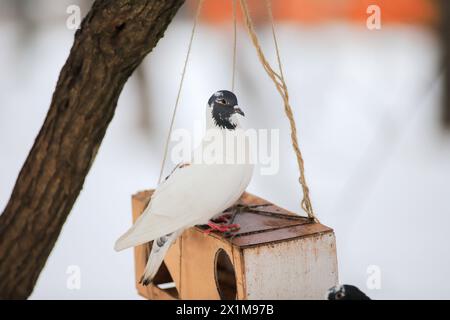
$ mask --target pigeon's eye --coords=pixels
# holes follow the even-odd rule
[[[226,104],[226,100],[222,98],[223,99],[218,99],[217,102],[224,105]]]
[[[339,291],[336,295],[337,300],[338,299],[342,299],[344,296],[344,294],[340,292]]]

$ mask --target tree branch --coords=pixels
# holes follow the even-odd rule
[[[10,199],[0,219],[0,299],[26,298],[30,295],[71,209],[82,188],[85,179],[110,122],[113,117],[119,96],[126,81],[143,59],[155,46],[184,0],[96,0],[76,34],[70,54],[60,74],[46,119],[20,172]]]

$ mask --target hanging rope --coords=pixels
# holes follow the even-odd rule
[[[304,162],[297,138],[297,129],[292,109],[290,105],[288,89],[284,78],[279,49],[271,7],[270,1],[266,0],[266,5],[272,28],[272,33],[275,45],[279,70],[279,74],[273,70],[266,58],[259,43],[259,41],[248,8],[247,0],[240,0],[240,4],[244,15],[245,25],[249,35],[256,50],[260,61],[264,69],[275,85],[277,90],[283,99],[285,112],[290,124],[292,145],[295,152],[300,173],[299,181],[303,191],[303,198],[301,202],[301,207],[307,214],[309,218],[317,222],[318,220],[314,214],[309,194],[309,188],[308,188],[305,176]]]
[[[275,28],[274,18],[273,18],[271,2],[270,0],[265,0],[266,7],[268,16],[271,23],[271,27],[272,35],[276,51],[277,61],[279,68],[280,74],[282,81],[282,82],[286,88],[286,94],[287,92],[287,88],[284,79],[284,74],[280,56],[280,52],[276,35]]]
[[[237,47],[237,17],[236,13],[237,9],[237,5],[236,0],[232,0],[232,6],[233,26],[233,50],[232,71],[231,91],[234,92],[235,84],[236,65]]]
[[[158,181],[158,185],[161,182],[167,158],[168,148],[176,114],[178,107],[182,89],[184,82],[187,66],[189,59],[191,51],[193,41],[201,10],[204,0],[199,0],[196,11],[195,18],[191,33],[188,49],[185,60],[182,72],[179,86],[175,103],[168,133],[166,140],[164,149],[164,153],[159,176]]]

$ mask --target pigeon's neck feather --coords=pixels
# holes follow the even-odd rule
[[[212,108],[208,105],[207,104],[206,111],[206,130],[213,129],[220,129],[225,131],[229,129],[227,129],[221,128],[217,126],[215,121],[212,115]],[[236,115],[232,115],[235,124],[236,122],[236,129],[242,129],[242,128]]]

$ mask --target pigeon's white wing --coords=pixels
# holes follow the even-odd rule
[[[119,250],[145,243],[180,229],[207,222],[209,218],[226,209],[236,201],[244,191],[250,179],[253,167],[249,165],[215,165],[193,164],[175,170],[169,178],[156,189],[148,206],[132,227],[116,242],[115,249]]]

